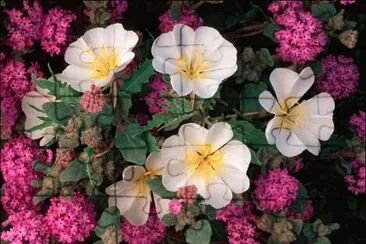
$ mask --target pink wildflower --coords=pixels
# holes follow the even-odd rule
[[[169,201],[168,205],[169,209],[173,215],[179,215],[182,209],[182,205],[180,201],[176,199],[173,199]]]
[[[119,20],[123,19],[123,15],[127,10],[128,6],[128,2],[125,0],[111,0],[109,1],[110,13],[110,22],[113,23]]]
[[[334,99],[339,99],[347,97],[356,92],[359,76],[359,72],[358,68],[352,59],[345,56],[341,55],[337,57],[330,55],[322,59],[322,75],[315,80],[315,85],[316,90],[329,93]]]
[[[359,111],[358,114],[356,114],[352,115],[349,121],[349,123],[355,127],[355,130],[357,138],[362,142],[364,142],[366,139],[366,113],[363,111]]]
[[[298,189],[298,180],[295,178],[289,175],[287,169],[281,169],[277,168],[269,171],[267,175],[262,175],[254,182],[255,186],[254,194],[259,201],[260,208],[264,211],[271,211],[278,212],[282,210],[286,207],[290,205],[296,198]]]
[[[304,221],[307,221],[311,219],[313,215],[313,210],[312,201],[310,200],[308,200],[307,204],[302,213],[292,212],[294,211],[289,210],[288,215],[287,213],[288,219],[292,220],[296,219],[300,219]]]
[[[156,244],[161,242],[165,235],[166,229],[165,225],[158,218],[155,213],[150,213],[147,223],[143,225],[139,226],[135,226],[131,224],[126,220],[122,220],[121,228],[123,235],[122,234],[123,240],[130,244]]]
[[[300,171],[303,167],[303,159],[301,157],[297,157],[296,160],[294,168],[294,172],[296,173],[300,172]]]
[[[188,204],[192,204],[196,200],[197,194],[197,189],[195,185],[189,185],[187,186],[178,188],[177,194],[182,200],[184,202]]]
[[[174,20],[171,15],[169,10],[159,17],[160,23],[159,28],[162,33],[168,32],[171,31],[176,24],[184,24],[189,26],[194,29],[198,28],[199,26],[203,25],[203,19],[197,15],[193,9],[192,9],[187,5],[183,5],[179,18]]]
[[[340,3],[343,5],[351,4],[356,3],[356,0],[340,0]]]
[[[94,85],[93,84],[90,91],[86,91],[81,98],[80,103],[84,110],[88,112],[92,112],[94,113],[102,111],[106,103],[105,99],[103,95],[99,89]]]
[[[74,157],[73,153],[74,155],[73,149],[65,151],[59,148],[57,149],[56,150],[56,164],[60,166],[62,168],[66,168],[71,161],[72,161]]]
[[[70,199],[66,199],[61,196],[57,197],[53,197],[51,200],[51,204],[47,212],[45,219],[52,235],[55,235],[61,243],[67,243],[84,242],[88,238],[95,227],[95,220],[96,216],[93,205],[87,201],[87,200],[82,194],[78,193],[74,193]]]
[[[168,100],[161,95],[164,93],[168,93],[169,89],[164,80],[161,74],[158,74],[153,77],[153,79],[149,81],[148,85],[150,89],[150,92],[145,96],[145,100],[148,106],[148,109],[151,115],[152,114],[163,112],[163,113],[168,111],[167,110],[165,106],[168,102]]]
[[[350,164],[352,172],[352,173],[345,176],[344,179],[345,181],[348,185],[348,191],[349,191],[356,195],[362,194],[366,194],[366,166],[364,161],[357,160],[353,160]]]

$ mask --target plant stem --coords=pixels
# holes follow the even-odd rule
[[[259,113],[260,112],[255,112],[243,113],[236,109],[237,108],[232,108],[232,111],[235,112],[236,115],[240,117],[245,118],[249,116],[258,115]],[[217,100],[222,104],[227,107],[229,107],[228,103],[221,99]]]

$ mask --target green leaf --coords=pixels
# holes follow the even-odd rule
[[[322,65],[320,61],[318,60],[316,60],[310,63],[310,67],[311,67],[314,73],[314,75],[318,77],[319,76],[322,74]]]
[[[264,164],[258,159],[260,158],[258,158],[256,153],[253,149],[249,148],[251,155],[251,163],[257,165],[261,166]]]
[[[292,232],[295,233],[298,237],[301,234],[304,224],[302,220],[298,219],[294,219],[296,220],[291,220],[291,223],[293,227]]]
[[[33,169],[36,171],[41,172],[45,174],[49,174],[48,173],[50,169],[50,166],[41,161],[37,160],[33,162]]]
[[[176,197],[176,193],[168,191],[164,186],[162,183],[162,178],[160,177],[157,177],[147,180],[147,183],[151,190],[162,198],[171,199]]]
[[[277,42],[274,37],[275,32],[280,29],[280,25],[276,24],[278,23],[272,22],[269,24],[268,24],[263,33],[263,34],[269,38],[274,42],[276,43]]]
[[[119,91],[119,95],[118,99],[120,106],[122,118],[125,120],[127,120],[129,113],[129,111],[132,106],[132,102],[131,97],[128,93],[121,91]]]
[[[147,151],[147,147],[146,143],[144,139],[141,135],[134,136],[132,135],[130,130],[126,128],[126,130],[122,132],[118,133],[115,139],[115,143],[117,147],[122,154],[125,160],[129,162],[131,162],[142,165],[145,163],[146,155]]]
[[[321,3],[317,4],[312,4],[311,7],[312,14],[316,17],[323,21],[328,21],[328,19],[332,16],[336,14],[336,9],[333,3]]]
[[[43,104],[43,106],[42,107],[48,117],[51,119],[56,123],[62,125],[66,125],[68,121],[72,114],[68,106],[63,102],[50,102]]]
[[[60,174],[60,182],[76,182],[82,179],[88,178],[88,174],[87,174],[85,165],[81,163],[77,160],[73,160],[68,166],[68,167],[63,170]]]
[[[177,217],[174,215],[170,213],[169,214],[165,214],[161,220],[166,226],[173,226],[177,224]]]
[[[264,132],[256,128],[255,127],[254,125],[247,121],[243,120],[231,120],[230,123],[232,127],[234,134],[234,139],[241,141],[248,146],[250,146],[256,149],[260,147],[261,146],[268,146],[268,145]]]
[[[186,114],[191,112],[192,111],[192,107],[191,103],[184,97],[172,96],[168,99],[170,100],[168,105],[167,108],[167,109],[169,113],[180,114]]]
[[[259,59],[265,64],[271,67],[273,67],[274,63],[273,59],[268,49],[266,48],[261,48],[259,52]]]
[[[141,90],[142,85],[147,83],[148,82],[150,77],[155,73],[154,69],[152,65],[152,60],[148,59],[146,59],[144,63],[140,65],[139,69],[132,74],[131,76],[124,80],[123,85],[121,89],[121,91],[125,92],[128,94],[132,94],[140,92]]]
[[[312,240],[316,237],[316,233],[314,233],[313,228],[311,223],[306,223],[308,224],[305,224],[303,229],[303,233],[308,240]]]
[[[152,120],[148,122],[150,123],[147,125],[151,128],[157,127],[161,129],[172,125],[178,124],[191,117],[195,114],[194,113],[182,114],[161,113],[160,113],[154,115]]]
[[[344,30],[349,30],[355,28],[357,24],[358,23],[354,21],[344,20]]]
[[[177,7],[173,8],[172,7],[169,11],[170,17],[174,20],[176,20],[180,18],[181,14],[181,9]]]
[[[341,226],[337,223],[331,223],[333,224],[326,225],[330,231],[335,231],[339,229],[340,227]]]
[[[103,212],[99,220],[95,229],[95,232],[97,236],[101,238],[105,231],[110,227],[115,228],[116,231],[120,229],[120,213],[117,207],[113,206],[112,207],[106,208]]]
[[[189,204],[187,207],[187,211],[189,214],[187,215],[191,215],[196,216],[200,215],[201,210],[199,206],[199,203],[197,202],[193,204]]]
[[[156,140],[154,136],[152,136],[150,131],[148,131],[143,133],[143,137],[145,141],[147,148],[148,151],[151,152],[158,152],[159,150],[159,148]]]
[[[38,192],[37,192],[35,196],[34,195],[33,200],[34,204],[37,204],[55,195],[57,193],[52,190],[42,190]]]
[[[102,111],[99,113],[98,114],[96,118],[96,122],[99,126],[103,128],[106,127],[110,127],[112,124],[114,117],[113,110],[111,106],[105,106]]]
[[[211,239],[212,231],[210,224],[207,220],[199,220],[193,225],[189,228],[187,229],[185,233],[186,241],[191,244],[209,244]]]
[[[216,217],[216,212],[217,210],[213,207],[210,205],[202,205],[202,209],[203,213],[207,216],[209,220],[214,220]]]
[[[291,206],[291,208],[294,212],[301,213],[302,213],[306,206],[309,198],[307,192],[306,188],[303,185],[299,180],[298,187],[297,197],[295,201]]]
[[[267,89],[267,85],[263,82],[261,82],[257,84],[251,83],[244,86],[240,94],[240,110],[245,113],[251,112],[255,112],[260,110],[261,106],[259,103],[258,97],[263,91]]]
[[[37,179],[33,179],[31,182],[31,184],[32,186],[37,188],[42,187],[43,183],[43,180]]]
[[[331,242],[327,237],[324,237],[320,238],[315,241],[314,240],[314,244],[331,244]]]

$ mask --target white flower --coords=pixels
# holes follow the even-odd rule
[[[320,151],[320,140],[324,141],[329,139],[334,130],[333,117],[333,111],[335,107],[333,98],[327,93],[321,93],[311,99],[302,101],[300,104],[299,100],[313,84],[314,80],[314,75],[312,70],[308,67],[299,74],[289,69],[282,68],[278,68],[273,71],[270,76],[270,81],[276,94],[277,98],[276,100],[269,91],[265,91],[259,95],[259,103],[269,112],[275,115],[273,119],[269,121],[265,131],[267,140],[269,144],[276,144],[277,149],[284,155],[288,157],[292,157],[300,154],[306,149],[314,155],[318,155]]]
[[[38,130],[37,127],[45,123],[41,118],[47,118],[47,116],[44,112],[42,106],[46,103],[50,102],[55,101],[55,97],[47,94],[47,90],[42,88],[36,87],[37,91],[33,91],[29,92],[23,97],[22,104],[22,109],[26,116],[25,126],[25,130],[30,132],[25,132],[25,134],[33,140],[41,139],[39,145],[44,146],[52,140],[55,136],[55,132],[56,124],[49,122],[49,125]]]
[[[197,193],[204,197],[207,203],[216,208],[221,208],[229,204],[232,198],[232,192],[239,194],[247,190],[250,184],[249,179],[246,174],[251,158],[250,150],[241,141],[231,140],[233,136],[233,132],[230,125],[226,123],[216,123],[208,130],[198,124],[188,123],[180,127],[178,134],[167,138],[162,147],[161,156],[165,166],[162,177],[163,185],[170,191],[176,191],[181,187],[194,184],[197,188]]]
[[[108,85],[113,78],[114,73],[118,72],[124,69],[130,62],[134,58],[135,54],[131,51],[138,41],[138,37],[136,33],[132,31],[126,31],[120,23],[111,25],[106,28],[96,28],[89,30],[81,37],[76,41],[70,44],[65,53],[65,61],[70,65],[62,72],[62,76],[67,80],[71,87],[80,92],[84,92],[90,88],[92,84],[98,87],[102,87]]]
[[[216,92],[221,82],[236,72],[237,68],[236,62],[237,60],[237,50],[233,45],[222,37],[218,31],[212,28],[204,26],[199,27],[195,31],[187,25],[177,24],[171,32],[164,33],[157,38],[152,45],[153,65],[158,72],[169,74],[172,87],[176,91],[179,96],[184,96],[192,92],[203,98],[208,98],[213,96]]]
[[[121,215],[125,217],[132,225],[142,225],[147,222],[150,211],[150,207],[152,199],[151,196],[151,190],[147,184],[147,180],[151,179],[161,174],[164,166],[159,153],[155,152],[149,155],[146,161],[146,169],[141,166],[129,166],[125,168],[122,175],[123,179],[106,188],[106,193],[110,196],[109,201],[109,206],[117,206]],[[157,194],[153,193],[153,196],[155,204],[155,209],[160,219],[169,212],[168,207],[169,199],[163,199]]]

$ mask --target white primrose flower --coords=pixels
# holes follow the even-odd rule
[[[121,24],[112,24],[105,28],[96,28],[89,30],[81,37],[76,41],[70,44],[65,53],[65,61],[69,64],[62,73],[62,75],[72,88],[80,92],[84,92],[89,89],[93,84],[98,87],[103,87],[109,84],[113,78],[114,73],[121,71],[132,61],[135,55],[131,50],[132,50],[138,41],[138,37],[136,33],[132,31],[126,31]]]
[[[26,94],[23,98],[22,103],[22,111],[25,113],[26,117],[25,125],[24,126],[26,131],[25,134],[33,140],[36,140],[42,138],[39,143],[40,146],[44,146],[50,142],[54,138],[56,133],[55,130],[57,125],[51,122],[46,122],[41,119],[47,119],[47,116],[43,110],[43,104],[55,101],[56,98],[47,94],[47,90],[40,88],[36,86],[37,91],[31,91]],[[47,124],[47,126],[42,126]]]
[[[233,136],[233,132],[231,126],[226,123],[222,122],[215,124],[208,130],[198,124],[190,123],[182,125],[179,130],[178,135],[174,135],[166,139],[162,147],[161,156],[165,166],[162,177],[162,181],[167,190],[172,191],[176,191],[181,187],[189,185],[196,185],[198,194],[205,198],[206,203],[216,208],[222,208],[231,202],[233,196],[232,192],[239,194],[248,190],[250,184],[248,176],[246,174],[251,159],[251,155],[248,147],[241,142],[236,140],[231,140]]]
[[[151,194],[152,192],[146,181],[160,175],[164,166],[160,156],[160,152],[153,152],[148,157],[145,165],[146,169],[142,166],[129,166],[125,168],[122,175],[123,179],[106,188],[106,193],[110,196],[109,201],[109,206],[114,206],[118,207],[120,214],[126,218],[132,225],[142,225],[147,222],[150,211],[150,207],[152,199]],[[167,199],[163,199],[155,193],[152,193],[155,204],[155,209],[159,218],[161,218],[166,214],[170,212],[168,206],[169,200]]]
[[[329,139],[334,130],[333,117],[333,111],[335,107],[333,98],[327,93],[321,93],[314,97],[308,100],[304,100],[299,103],[300,98],[305,94],[312,85],[314,81],[314,75],[312,69],[307,67],[299,74],[289,69],[282,68],[278,68],[273,71],[270,76],[270,81],[278,99],[274,98],[270,92],[266,91],[262,92],[259,96],[259,101],[263,108],[276,116],[268,122],[265,133],[269,144],[276,144],[277,149],[285,156],[292,157],[300,154],[306,149],[314,155],[318,155],[321,148],[319,140],[325,141]]]
[[[210,27],[202,26],[194,30],[187,25],[177,24],[172,31],[160,35],[154,42],[152,46],[153,66],[158,72],[170,75],[170,81],[173,88],[179,96],[184,96],[192,92],[202,98],[208,98],[213,96],[216,92],[221,82],[235,73],[237,69],[237,50],[233,45],[222,37],[218,31]]]

